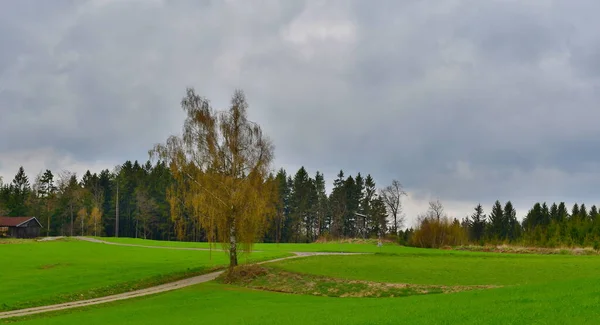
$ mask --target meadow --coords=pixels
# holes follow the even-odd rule
[[[376,324],[597,324],[600,312],[600,256],[507,254],[419,249],[388,245],[380,248],[374,245],[328,243],[324,244],[258,244],[254,249],[263,251],[251,253],[250,261],[285,255],[294,251],[358,251],[375,253],[366,255],[302,257],[268,264],[266,271],[289,277],[288,290],[294,291],[293,282],[303,280],[354,284],[358,281],[423,285],[493,285],[497,287],[455,292],[432,291],[385,298],[361,297],[318,296],[306,291],[293,293],[255,289],[257,285],[269,285],[262,274],[244,282],[250,285],[230,284],[214,281],[164,293],[101,305],[7,320],[25,324],[99,324],[116,323],[139,324]],[[111,277],[108,264],[95,263],[88,252],[108,250],[105,257],[120,265],[121,270],[132,269],[138,271],[121,275],[117,281],[184,270],[188,267],[206,269],[225,263],[226,254],[214,251],[211,263],[199,259],[206,252],[129,247],[79,242],[0,245],[0,252],[25,249],[20,245],[48,245],[43,251],[71,256],[71,263],[94,266],[98,271],[79,268],[81,278],[92,279],[85,285],[93,287]],[[68,282],[76,282],[75,272],[67,272],[70,276],[47,275],[38,267],[47,261],[22,262],[44,289],[40,293],[51,291],[42,283],[65,283],[64,292],[81,290],[81,286],[68,286]],[[121,238],[116,241],[150,246],[167,245],[183,247],[202,247],[200,243],[156,242]],[[38,293],[21,294],[20,302],[35,298]],[[0,292],[1,302],[7,293],[21,290],[5,290],[2,285]],[[18,276],[8,268],[9,275]]]
[[[4,311],[92,298],[134,290],[208,272],[226,266],[229,258],[221,252],[154,249],[118,246],[86,242],[73,239],[63,239],[49,242],[23,241],[0,244],[0,255],[3,261],[1,270],[2,280],[0,287],[0,311]],[[257,253],[240,262],[260,261],[289,255],[285,253],[270,252]]]

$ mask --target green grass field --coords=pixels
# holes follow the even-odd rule
[[[345,256],[317,256],[305,259],[289,260],[275,263],[271,265],[288,271],[359,280],[368,280],[381,282],[447,285],[504,285],[542,283],[567,279],[579,279],[600,278],[600,257],[594,256],[532,255],[484,254],[472,255],[439,255],[405,254],[385,254]]]
[[[25,324],[113,324],[117,323],[138,324],[325,324],[597,324],[600,316],[600,256],[498,254],[416,249],[396,246],[384,246],[381,254],[342,256],[321,256],[301,258],[273,263],[268,266],[298,275],[325,276],[331,279],[438,285],[499,285],[503,287],[450,293],[423,294],[389,298],[373,298],[331,297],[266,291],[212,282],[156,295],[89,307],[13,320]],[[115,246],[90,243],[56,243],[0,245],[0,253],[25,249],[18,246],[50,244],[43,251],[68,253],[73,263],[108,269],[97,271],[77,268],[83,273],[80,277],[96,279],[87,283],[88,288],[106,280],[115,269],[95,261],[89,252],[106,250],[106,258],[112,258],[113,263],[124,263],[121,270],[129,269],[138,270],[130,275],[122,275],[120,281],[127,277],[129,281],[142,274],[154,275],[188,267],[187,263],[200,267],[210,267],[206,262],[194,259],[205,252]],[[265,253],[253,253],[251,259],[266,258],[292,251],[351,251],[380,252],[376,246],[353,244],[298,244],[288,245],[262,244],[255,247]],[[50,292],[42,283],[63,283],[77,279],[71,271],[69,276],[47,275],[43,272],[54,268],[38,269],[44,262],[22,262],[43,289],[39,293]],[[186,247],[206,244],[192,243],[157,242],[126,239],[117,239],[122,242],[153,246],[166,245]],[[10,290],[0,286],[0,302],[8,292],[21,291],[15,286]],[[212,256],[215,263],[223,263],[226,256],[220,252]],[[34,298],[38,293],[21,294],[21,301]],[[64,292],[80,290],[77,286],[69,287]],[[28,275],[17,275],[15,279],[23,279]]]
[[[23,241],[17,243],[0,245],[0,255],[4,262],[10,261],[1,268],[2,283],[0,287],[0,311],[16,309],[103,296],[128,291],[166,282],[196,274],[204,273],[214,268],[225,266],[228,262],[228,256],[219,250],[211,253],[206,251],[168,250],[117,246],[72,240],[43,242]],[[253,253],[248,261],[255,261],[285,256],[289,254],[275,252]],[[246,258],[241,258],[239,262],[245,262]]]
[[[433,255],[468,255],[489,256],[489,254],[484,252],[476,252],[460,250],[445,251],[401,246],[387,243],[380,247],[375,244],[366,244],[344,243],[331,242],[327,243],[258,243],[253,245],[253,251],[300,252],[345,252],[368,253],[381,253],[400,254],[404,253],[414,255],[414,254]],[[208,248],[210,244],[201,242],[185,242],[167,241],[149,240],[130,238],[116,238],[94,237],[109,242],[147,246],[198,248]],[[216,248],[221,248],[218,244]]]

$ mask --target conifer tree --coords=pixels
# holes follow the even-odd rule
[[[337,238],[342,236],[343,232],[344,218],[347,212],[347,208],[346,203],[347,200],[346,195],[346,191],[344,174],[341,169],[334,181],[334,185],[329,199],[330,203],[332,221],[331,224],[330,232],[332,236]]]
[[[579,210],[578,219],[582,221],[583,221],[587,220],[589,216],[588,215],[586,204],[582,203]]]
[[[568,212],[566,206],[564,202],[560,202],[558,206],[557,219],[557,221],[562,222],[563,222],[568,219]]]
[[[475,211],[471,218],[471,236],[474,241],[479,242],[483,238],[486,226],[486,216],[484,213],[483,208],[480,203],[475,207]]]
[[[506,238],[506,229],[508,228],[507,223],[508,219],[505,218],[503,208],[499,200],[497,200],[493,206],[489,218],[489,225],[490,233],[488,237],[502,240]]]
[[[579,206],[576,202],[571,209],[570,219],[575,220],[577,219],[580,213]]]
[[[325,179],[323,174],[317,171],[314,181],[315,185],[316,197],[317,201],[315,209],[316,216],[317,222],[317,227],[318,231],[317,236],[319,236],[328,229],[328,200],[325,187]]]
[[[589,216],[588,214],[588,219],[591,221],[595,220],[598,216],[598,210],[596,206],[597,205],[592,205],[592,207],[590,209]]]
[[[373,202],[377,197],[377,192],[376,185],[373,179],[369,173],[365,179],[365,193],[361,204],[363,211],[364,217],[362,218],[364,225],[365,231],[367,235],[373,235],[377,236],[377,230],[378,218],[375,214],[373,208]]]
[[[511,241],[513,241],[520,237],[521,233],[520,229],[520,225],[516,217],[516,212],[510,200],[505,205],[504,209],[503,214],[506,220],[508,228],[507,229],[507,238]]]
[[[305,168],[301,167],[296,173],[293,180],[293,185],[291,191],[291,211],[290,215],[291,221],[291,232],[293,235],[293,242],[299,242],[302,237],[307,241],[311,236],[312,217],[311,192],[311,180]],[[304,231],[304,236],[301,235]]]
[[[558,222],[559,220],[559,216],[558,205],[554,202],[551,207],[550,210],[550,220],[554,222]]]
[[[31,188],[30,183],[28,177],[25,173],[23,166],[20,166],[17,173],[14,178],[11,185],[10,184],[11,194],[10,199],[7,207],[10,211],[10,216],[26,216],[28,213],[28,209],[27,204],[29,196],[31,192]]]

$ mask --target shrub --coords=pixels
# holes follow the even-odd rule
[[[418,220],[418,225],[411,238],[411,244],[418,247],[429,248],[438,248],[444,246],[455,246],[467,244],[468,237],[464,228],[455,220],[454,222],[446,217],[439,218],[431,217],[420,217]]]

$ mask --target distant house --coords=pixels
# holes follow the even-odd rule
[[[39,237],[42,224],[34,217],[0,217],[0,237],[6,236],[10,237],[19,238],[32,238]]]

